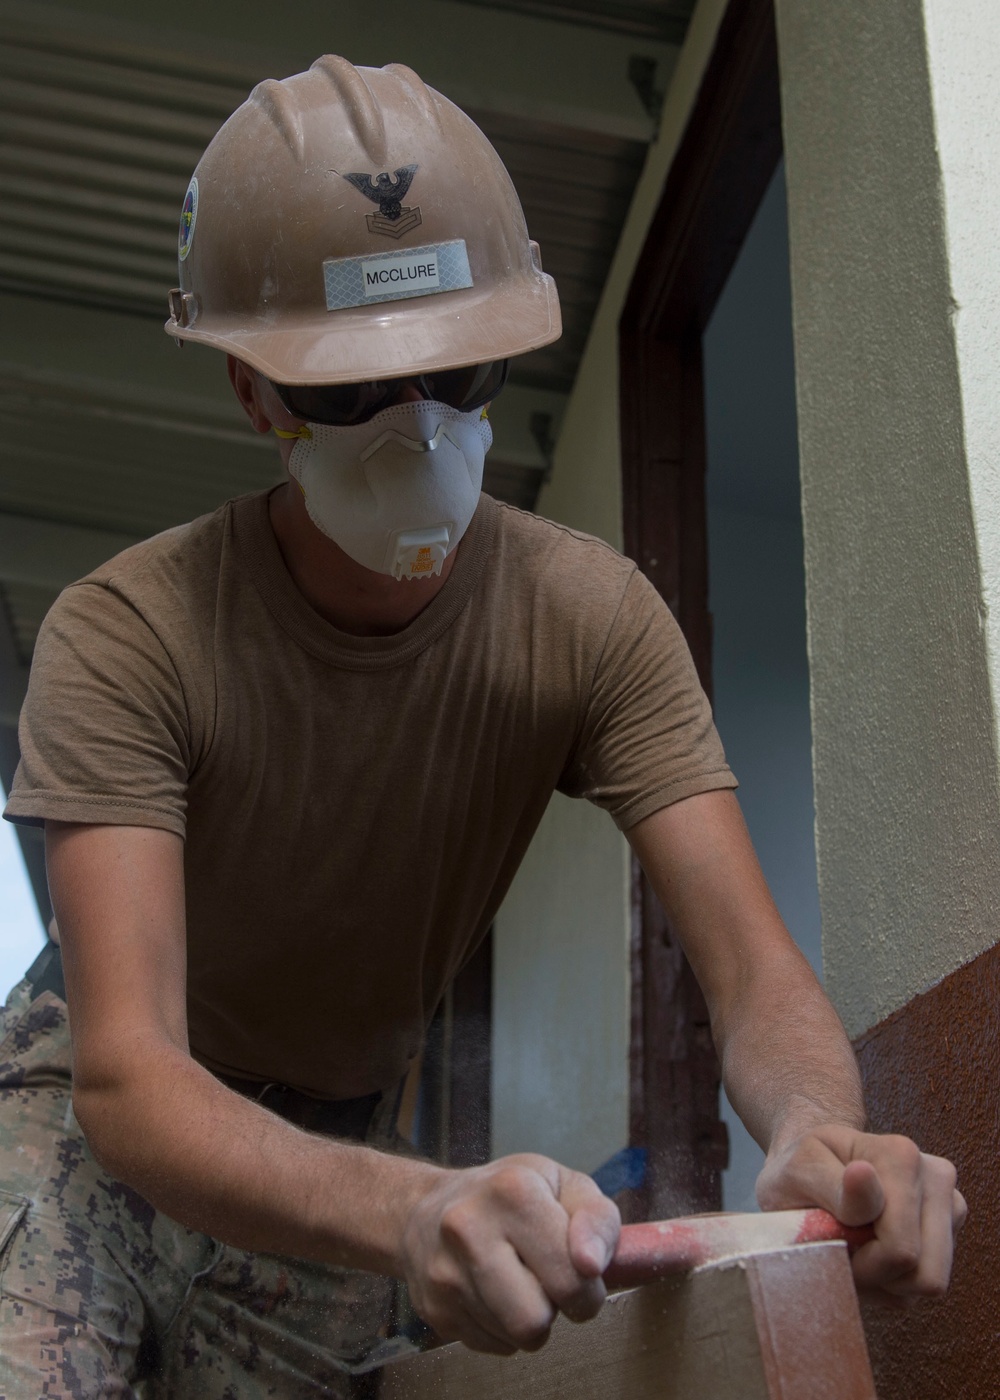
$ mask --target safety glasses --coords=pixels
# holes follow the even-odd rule
[[[282,403],[293,414],[304,421],[335,426],[348,426],[366,422],[383,409],[399,401],[404,390],[412,385],[424,400],[445,404],[461,412],[470,412],[490,402],[502,390],[507,378],[509,361],[505,359],[459,369],[436,371],[428,374],[342,385],[304,386],[283,385],[270,381]]]

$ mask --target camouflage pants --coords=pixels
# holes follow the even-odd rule
[[[410,1349],[402,1339],[386,1339],[395,1285],[378,1276],[235,1249],[178,1225],[102,1170],[90,1152],[73,1115],[70,1091],[70,1047],[65,1003],[50,989],[35,997],[27,981],[16,986],[0,1016],[0,1400],[127,1397],[157,1400],[243,1400],[374,1394],[369,1376],[351,1377],[344,1366],[374,1353],[388,1356]]]

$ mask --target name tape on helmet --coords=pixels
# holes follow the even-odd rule
[[[381,302],[393,301],[471,287],[473,283],[465,241],[458,240],[388,253],[327,260],[323,264],[327,309],[332,310],[351,308]]]

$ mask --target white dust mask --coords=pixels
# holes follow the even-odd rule
[[[299,438],[289,458],[289,470],[302,489],[308,514],[315,525],[360,565],[402,579],[428,578],[440,573],[445,557],[454,550],[470,524],[480,496],[485,455],[492,443],[492,431],[483,409],[464,413],[440,403],[421,401],[387,407],[363,424],[341,427],[310,423],[296,434],[278,433]]]

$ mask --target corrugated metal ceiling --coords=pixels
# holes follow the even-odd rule
[[[79,28],[48,29],[6,7],[0,57],[0,289],[83,307],[98,307],[162,323],[167,291],[175,282],[177,213],[191,172],[207,142],[260,76],[213,54],[200,56]],[[138,403],[105,381],[52,377],[15,369],[16,349],[0,372],[0,511],[18,517],[145,536],[211,509],[227,497],[274,481],[277,461],[270,446],[226,413],[161,410],[148,394]],[[645,153],[645,143],[514,114],[470,110],[509,168],[546,266],[558,283],[566,328],[561,342],[517,361],[512,382],[563,393],[570,389]],[[680,41],[693,0],[627,4],[601,0],[572,4],[549,0],[460,0],[465,4],[567,21],[644,38]],[[23,662],[55,589],[6,578],[0,561],[0,613]],[[532,506],[540,479],[539,468],[492,456],[485,489],[517,504]],[[135,471],[137,444],[141,445],[142,472]]]
[[[3,444],[3,469],[0,473],[0,512],[123,533],[140,539],[210,510],[229,497],[275,484],[280,478],[280,465],[269,438],[258,436],[228,414],[213,412],[209,402],[199,409],[187,404],[181,414],[147,399],[141,403],[98,381],[72,386],[63,381],[49,385],[37,377],[19,381],[9,374],[0,376],[0,440]],[[211,443],[211,472],[205,470],[204,444]]]
[[[0,208],[0,286],[162,318],[166,292],[175,282],[176,217],[192,168],[220,123],[245,97],[255,79],[177,71],[177,62],[150,51],[111,52],[83,34],[44,35],[27,28],[6,36],[0,51],[0,173],[5,191]],[[566,391],[570,387],[645,152],[643,143],[567,127],[545,126],[522,117],[471,112],[500,151],[522,198],[531,235],[541,243],[544,263],[557,281],[564,307],[565,333],[561,343],[518,361],[513,382]]]

